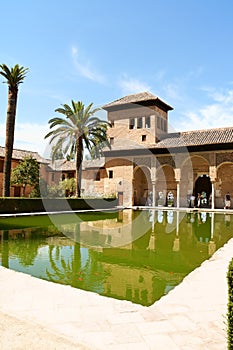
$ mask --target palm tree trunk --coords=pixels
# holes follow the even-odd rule
[[[80,136],[77,138],[76,145],[76,196],[79,197],[81,196],[81,175],[82,167],[83,153],[83,149],[82,136]]]
[[[18,90],[17,88],[13,89],[9,86],[8,93],[8,106],[7,110],[6,131],[5,150],[4,173],[3,194],[4,197],[9,197],[10,195],[10,188],[11,168],[11,164],[13,148],[14,140],[15,118],[16,114],[17,96]]]

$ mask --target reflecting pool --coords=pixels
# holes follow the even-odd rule
[[[122,211],[86,213],[46,215],[29,217],[0,218],[0,233],[1,237],[0,252],[0,261],[2,266],[29,274],[42,279],[72,286],[77,288],[95,292],[105,296],[121,299],[148,306],[152,304],[181,282],[185,276],[197,267],[232,237],[232,215],[203,212],[188,213],[171,210],[164,211],[150,210],[129,210]]]

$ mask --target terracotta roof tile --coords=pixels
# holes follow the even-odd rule
[[[32,156],[34,158],[40,163],[49,163],[49,161],[39,155],[38,152],[35,152],[23,150],[17,149],[13,149],[13,151],[12,158],[14,159],[21,160],[25,158],[26,157]],[[5,157],[5,147],[0,146],[0,157]]]
[[[147,92],[143,92],[135,94],[128,95],[114,101],[105,105],[101,108],[106,109],[107,109],[111,107],[127,104],[143,102],[148,101],[159,101],[166,105],[168,110],[172,110],[173,108],[163,101],[156,96],[146,91]]]
[[[52,162],[51,159],[49,165],[51,169],[51,170],[58,171],[63,171],[61,170],[67,171],[71,171],[75,170],[75,162],[73,161],[68,161],[65,159],[59,159]]]
[[[105,164],[105,159],[106,158],[103,157],[99,158],[91,160],[84,160],[82,166],[83,169],[88,168],[99,168],[104,166]]]
[[[148,149],[155,149],[174,148],[194,146],[222,144],[233,143],[233,127],[224,127],[226,128],[210,129],[200,130],[171,133],[164,135],[162,139],[158,143],[141,145],[142,144],[136,144],[135,142],[128,139],[114,139],[114,143],[111,150],[105,150],[106,155],[109,152],[119,150],[127,150],[147,148]]]
[[[162,148],[190,146],[207,145],[212,144],[210,145],[225,143],[229,143],[233,142],[233,127],[227,127],[223,128],[211,129],[189,131],[177,133],[173,133],[167,134],[165,138],[156,144],[155,143],[154,148]]]
[[[50,162],[50,167],[52,171],[76,171],[76,165],[75,161],[68,161],[65,159],[61,159],[63,160],[55,160],[54,162]],[[100,158],[98,159],[88,160],[84,160],[82,164],[82,169],[91,168],[99,168],[105,165],[105,158]]]

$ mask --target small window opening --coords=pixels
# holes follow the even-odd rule
[[[150,128],[151,126],[150,120],[150,116],[147,116],[145,119],[145,126],[146,128]]]
[[[95,181],[100,181],[100,172],[99,170],[96,174]]]
[[[157,119],[157,126],[160,130],[161,128],[161,119],[159,116]]]
[[[113,170],[109,170],[109,179],[112,179],[113,177]]]
[[[3,172],[4,164],[4,160],[0,160],[0,172],[2,173]]]
[[[135,125],[135,121],[134,118],[131,118],[129,122],[129,129],[134,129]]]
[[[146,135],[142,135],[142,142],[145,142],[146,140]]]
[[[142,117],[139,117],[138,120],[137,124],[137,128],[142,128]]]
[[[167,124],[165,118],[164,121],[164,129],[163,129],[166,133],[167,129]]]

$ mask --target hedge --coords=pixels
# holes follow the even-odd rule
[[[79,210],[102,209],[112,208],[117,206],[117,200],[109,198],[103,199],[99,199],[69,198],[55,198],[51,199],[45,198],[0,198],[0,214],[28,213],[37,212],[49,212],[66,211]]]
[[[233,350],[233,258],[229,264],[227,276],[228,284],[228,311],[227,318],[228,330],[227,328],[228,336],[228,350]]]

